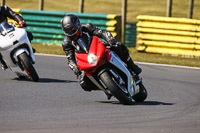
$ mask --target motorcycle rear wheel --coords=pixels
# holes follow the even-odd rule
[[[125,93],[125,92],[121,90],[124,90],[120,88],[120,86],[115,80],[112,76],[111,74],[110,74],[107,71],[103,72],[100,76],[100,78],[110,91],[114,96],[115,97],[123,104],[126,105],[128,105],[132,103],[132,99],[130,95]]]
[[[23,53],[18,56],[19,60],[20,61],[22,66],[28,75],[31,80],[35,82],[37,82],[39,79],[39,77],[34,67],[33,66],[29,57],[26,53]]]

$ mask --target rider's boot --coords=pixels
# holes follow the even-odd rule
[[[9,67],[5,64],[2,64],[1,67],[4,71],[5,70]]]
[[[5,64],[7,63],[3,60],[1,53],[0,54],[0,61],[2,65],[1,66],[3,70],[5,70],[9,67]]]
[[[135,64],[130,57],[129,59],[128,57],[128,61],[127,59],[126,63],[129,69],[130,68],[136,75],[135,74],[134,78],[136,82],[136,84],[138,84],[142,82],[142,80],[140,76],[139,75],[142,71],[142,69]]]
[[[37,52],[36,51],[36,49],[32,47],[33,53]]]
[[[1,68],[4,70],[6,70],[8,67],[5,62],[5,61],[0,59],[1,64]]]
[[[139,75],[142,71],[142,69],[135,64],[131,58],[130,56],[127,61],[126,62],[126,63],[128,67],[129,68],[137,75]]]
[[[127,47],[119,42],[117,42],[116,45],[115,45],[112,47],[111,48],[121,59],[126,65],[127,63],[128,68],[129,68],[138,76],[142,71],[141,67],[140,69],[136,64],[135,65],[129,54],[129,51]]]

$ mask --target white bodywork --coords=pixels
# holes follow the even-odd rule
[[[138,93],[139,91],[139,86],[137,85],[136,84],[133,78],[133,77],[130,72],[118,56],[116,55],[115,54],[112,50],[110,53],[111,57],[109,62],[118,68],[122,71],[124,72],[127,77],[127,80],[128,84],[127,82],[128,87],[127,89],[130,95],[132,96]],[[111,73],[115,74],[114,73],[113,70]]]
[[[121,90],[124,91],[126,93],[130,94],[131,97],[137,94],[138,92],[139,94],[139,85],[136,85],[136,83],[134,79],[133,78],[134,74],[133,76],[130,72],[119,57],[112,51],[108,54],[110,54],[110,58],[109,63],[110,63],[120,69],[127,77],[127,87],[129,88],[125,88],[128,90]],[[107,94],[106,89],[105,91],[106,86],[100,79],[101,85],[97,82],[93,76],[88,76],[88,77],[98,88],[102,90]],[[118,74],[116,73],[111,69],[110,70],[110,74],[111,72],[114,77],[118,77]],[[119,77],[121,78],[120,75]]]
[[[10,70],[16,73],[16,74],[20,74],[27,75],[25,72],[20,69],[16,62],[18,62],[18,56],[24,52],[25,52],[31,57],[33,62],[35,62],[35,57],[33,53],[31,45],[29,39],[28,39],[26,30],[22,28],[19,28],[11,26],[9,25],[8,27],[7,21],[5,21],[0,24],[0,32],[1,30],[0,39],[0,51],[2,55],[4,60],[9,68],[12,69]],[[26,48],[22,47],[19,46],[26,45],[28,46]],[[15,62],[12,61],[13,57]]]

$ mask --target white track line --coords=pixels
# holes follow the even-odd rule
[[[151,63],[139,62],[135,62],[139,64],[150,65],[158,66],[169,67],[181,68],[190,69],[195,69],[200,70],[200,68],[196,67],[183,66],[175,65],[161,64]]]
[[[138,62],[134,62],[138,64],[149,65],[158,66],[169,67],[182,68],[189,69],[193,69],[200,70],[200,68],[198,67],[193,67],[183,66],[175,65],[161,64],[152,63]],[[43,54],[37,53],[34,55],[48,56],[63,57],[67,57],[65,55],[61,55],[49,54]]]
[[[67,57],[64,55],[59,55],[51,54],[47,54],[35,53],[35,55],[48,56],[63,57]]]

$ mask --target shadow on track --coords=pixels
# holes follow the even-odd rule
[[[65,80],[56,79],[44,78],[40,78],[38,82],[41,83],[55,83],[55,82],[59,83],[57,82],[62,83],[68,83],[77,82],[79,81]]]
[[[65,80],[56,79],[48,78],[40,78],[38,82],[35,83],[68,83],[77,82],[79,81]],[[23,81],[34,82],[32,81],[27,77],[24,77],[22,78],[15,78],[12,80]]]
[[[146,101],[142,102],[133,102],[132,105],[151,105],[149,106],[154,105],[173,105],[174,103],[158,102],[159,101]]]
[[[174,103],[159,102],[157,101],[146,101],[142,102],[132,102],[132,104],[128,105],[124,105],[126,106],[132,106],[145,105],[149,106],[164,105],[173,105]],[[124,104],[119,103],[121,102],[115,101],[97,101],[95,102],[103,103],[118,104],[122,105]]]

